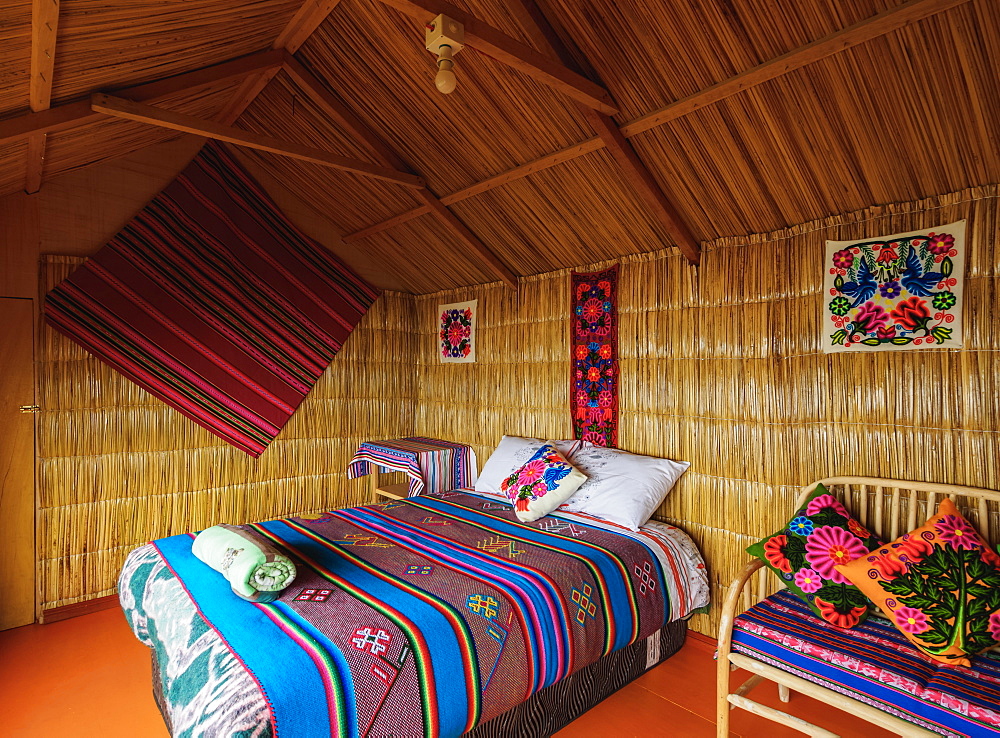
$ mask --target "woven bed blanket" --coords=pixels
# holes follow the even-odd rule
[[[182,173],[159,194],[102,249],[46,295],[45,315],[48,325],[70,338],[132,381],[200,425],[256,458],[287,422],[379,293],[324,248],[297,230],[222,145],[210,141]]]
[[[236,597],[218,574],[191,556],[191,536],[177,536],[152,542],[169,569],[178,577],[205,622],[224,641],[255,680],[268,705],[274,732],[281,736],[457,736],[513,707],[535,692],[604,655],[656,632],[669,620],[688,614],[671,612],[669,590],[685,586],[685,568],[696,569],[674,543],[659,543],[650,535],[617,532],[579,520],[551,517],[525,524],[516,520],[509,504],[455,491],[438,497],[425,496],[326,513],[313,519],[291,518],[249,526],[295,559],[300,575],[274,604],[247,603]],[[141,596],[122,599],[136,634],[152,643],[163,661],[173,650],[188,651],[187,637],[174,645],[166,638],[174,608],[157,614]],[[126,594],[162,586],[142,584],[138,565],[127,564],[122,589]],[[177,683],[165,686],[165,692],[195,693]]]

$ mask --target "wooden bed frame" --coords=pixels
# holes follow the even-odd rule
[[[836,734],[799,718],[749,699],[746,694],[765,679],[777,683],[781,701],[788,702],[791,690],[802,693],[903,736],[934,736],[938,735],[866,704],[731,650],[733,622],[736,616],[764,598],[775,589],[761,560],[755,560],[748,564],[730,587],[724,602],[719,631],[717,674],[717,735],[721,738],[729,738],[729,710],[739,707],[812,736],[824,738],[837,738]],[[935,512],[940,499],[951,496],[962,512],[992,545],[996,546],[1000,521],[1000,492],[962,486],[861,477],[845,476],[823,479],[804,487],[790,513],[802,505],[806,497],[821,483],[835,496],[842,501],[859,521],[883,540],[890,541],[920,525]],[[743,668],[754,674],[732,693],[729,686],[730,670]]]

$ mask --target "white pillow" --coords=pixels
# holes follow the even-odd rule
[[[543,439],[511,436],[505,435],[485,464],[473,488],[478,492],[506,496],[500,487],[503,481],[528,461],[547,441]],[[590,446],[591,444],[576,440],[561,440],[559,441],[550,441],[565,458],[569,459],[575,450],[583,446]]]
[[[622,450],[592,445],[578,450],[568,457],[571,463],[590,477],[565,504],[558,509],[586,513],[624,526],[634,531],[649,519],[690,463],[629,453]]]

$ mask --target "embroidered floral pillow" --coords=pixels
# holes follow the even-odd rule
[[[938,662],[970,666],[968,657],[1000,643],[1000,558],[959,512],[949,497],[940,502],[938,512],[922,526],[846,565],[836,568],[866,594],[916,647]]]
[[[569,463],[551,442],[546,442],[529,459],[526,463],[516,470],[501,483],[501,490],[513,502],[517,517],[524,522],[531,522],[551,512],[572,495],[587,480],[587,476]]]
[[[783,529],[747,548],[747,552],[762,559],[785,583],[789,590],[806,602],[819,618],[837,627],[848,628],[858,624],[867,617],[869,606],[864,594],[835,569],[835,564],[847,562],[866,555],[881,543],[848,513],[846,509],[820,484]]]

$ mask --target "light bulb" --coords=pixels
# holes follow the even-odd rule
[[[457,83],[457,78],[453,71],[454,63],[452,59],[452,48],[448,45],[443,45],[439,47],[438,54],[439,55],[437,63],[438,71],[435,78],[435,84],[438,90],[444,94],[449,94],[455,90]]]

